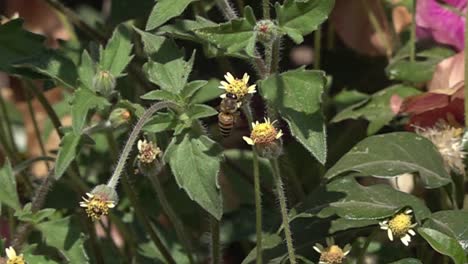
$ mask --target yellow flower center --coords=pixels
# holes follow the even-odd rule
[[[251,133],[251,139],[257,144],[265,144],[273,142],[276,138],[278,132],[277,131],[274,126],[270,123],[262,123],[254,126]]]
[[[6,264],[25,264],[25,262],[22,256],[16,256],[12,258],[7,260]]]
[[[229,93],[235,94],[239,99],[243,98],[244,96],[248,94],[248,88],[247,83],[246,83],[241,79],[236,79],[232,81],[231,81],[227,87],[226,88],[226,92]]]
[[[340,264],[342,263],[345,256],[344,252],[343,251],[340,247],[336,245],[332,245],[324,250],[321,254],[320,259],[320,261],[330,264]]]
[[[400,213],[395,216],[390,220],[388,225],[393,234],[398,237],[401,237],[405,235],[411,227],[411,215],[403,214],[405,213]]]
[[[102,215],[107,215],[109,211],[110,201],[106,201],[96,195],[89,199],[89,202],[87,202],[86,212],[89,217],[94,221],[94,220],[98,220]]]

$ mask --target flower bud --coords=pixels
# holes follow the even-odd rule
[[[139,170],[145,175],[155,175],[159,173],[163,167],[160,158],[162,155],[162,151],[155,144],[150,141],[144,140],[139,140],[137,144],[138,149],[139,153],[137,157],[138,165]]]
[[[278,158],[282,153],[282,142],[281,138],[266,144],[256,144],[255,147],[257,150],[259,156],[264,158],[271,159]]]
[[[131,119],[132,116],[130,111],[128,109],[124,108],[115,108],[111,113],[109,119],[113,128],[116,128],[128,123]]]
[[[254,28],[255,33],[257,41],[258,41],[266,45],[269,44],[275,40],[277,36],[277,27],[273,21],[269,20],[261,20],[259,21],[258,21]]]
[[[106,97],[110,96],[114,90],[116,85],[116,80],[114,76],[108,71],[100,71],[94,76],[93,81],[93,86],[95,91]]]
[[[102,184],[97,186],[91,191],[92,192],[90,193],[96,196],[98,196],[103,199],[108,201],[112,201],[116,204],[117,204],[119,199],[116,190],[111,187],[110,187],[106,185]]]
[[[90,193],[86,193],[86,197],[82,197],[83,201],[80,202],[80,207],[84,207],[88,216],[94,221],[99,220],[101,216],[104,216],[108,214],[110,209],[115,207],[118,201],[118,196],[114,188],[110,187],[106,185],[98,185]]]

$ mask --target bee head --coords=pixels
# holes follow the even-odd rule
[[[228,93],[227,92],[226,97],[230,99],[237,100],[238,99],[236,95],[232,93]]]

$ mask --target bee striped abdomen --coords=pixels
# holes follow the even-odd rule
[[[220,132],[223,137],[227,137],[230,135],[234,125],[235,116],[234,115],[229,113],[225,113],[221,112],[218,116],[218,125]]]

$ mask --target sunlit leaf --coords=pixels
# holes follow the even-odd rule
[[[451,210],[449,211],[442,211],[436,212],[424,223],[424,227],[430,228],[441,232],[457,240],[468,255],[468,230],[466,222],[468,218],[468,211],[464,210]]]
[[[68,132],[62,139],[60,143],[60,148],[57,155],[57,160],[56,160],[54,177],[57,179],[61,178],[64,173],[67,169],[71,162],[75,159],[77,151],[77,147],[80,141],[81,136],[72,132]]]
[[[146,30],[151,30],[156,28],[160,26],[166,22],[170,19],[179,15],[186,9],[189,4],[196,0],[180,0],[176,1],[170,0],[159,0],[153,8],[147,22],[146,26]]]
[[[71,109],[74,133],[80,134],[86,122],[86,119],[90,110],[97,108],[102,109],[110,105],[110,103],[103,97],[99,96],[92,91],[88,89],[84,88],[80,88],[75,91],[72,102]]]
[[[110,72],[114,77],[120,76],[127,65],[131,60],[134,57],[130,55],[133,45],[131,41],[131,36],[130,31],[123,25],[119,25],[115,30],[111,38],[102,52],[101,50],[100,59],[100,64],[101,70],[105,70]]]
[[[466,257],[465,253],[460,245],[457,240],[438,231],[433,229],[427,228],[418,228],[417,230],[420,235],[430,244],[433,249],[442,254],[448,256],[453,260],[455,264],[462,264],[466,263]]]

